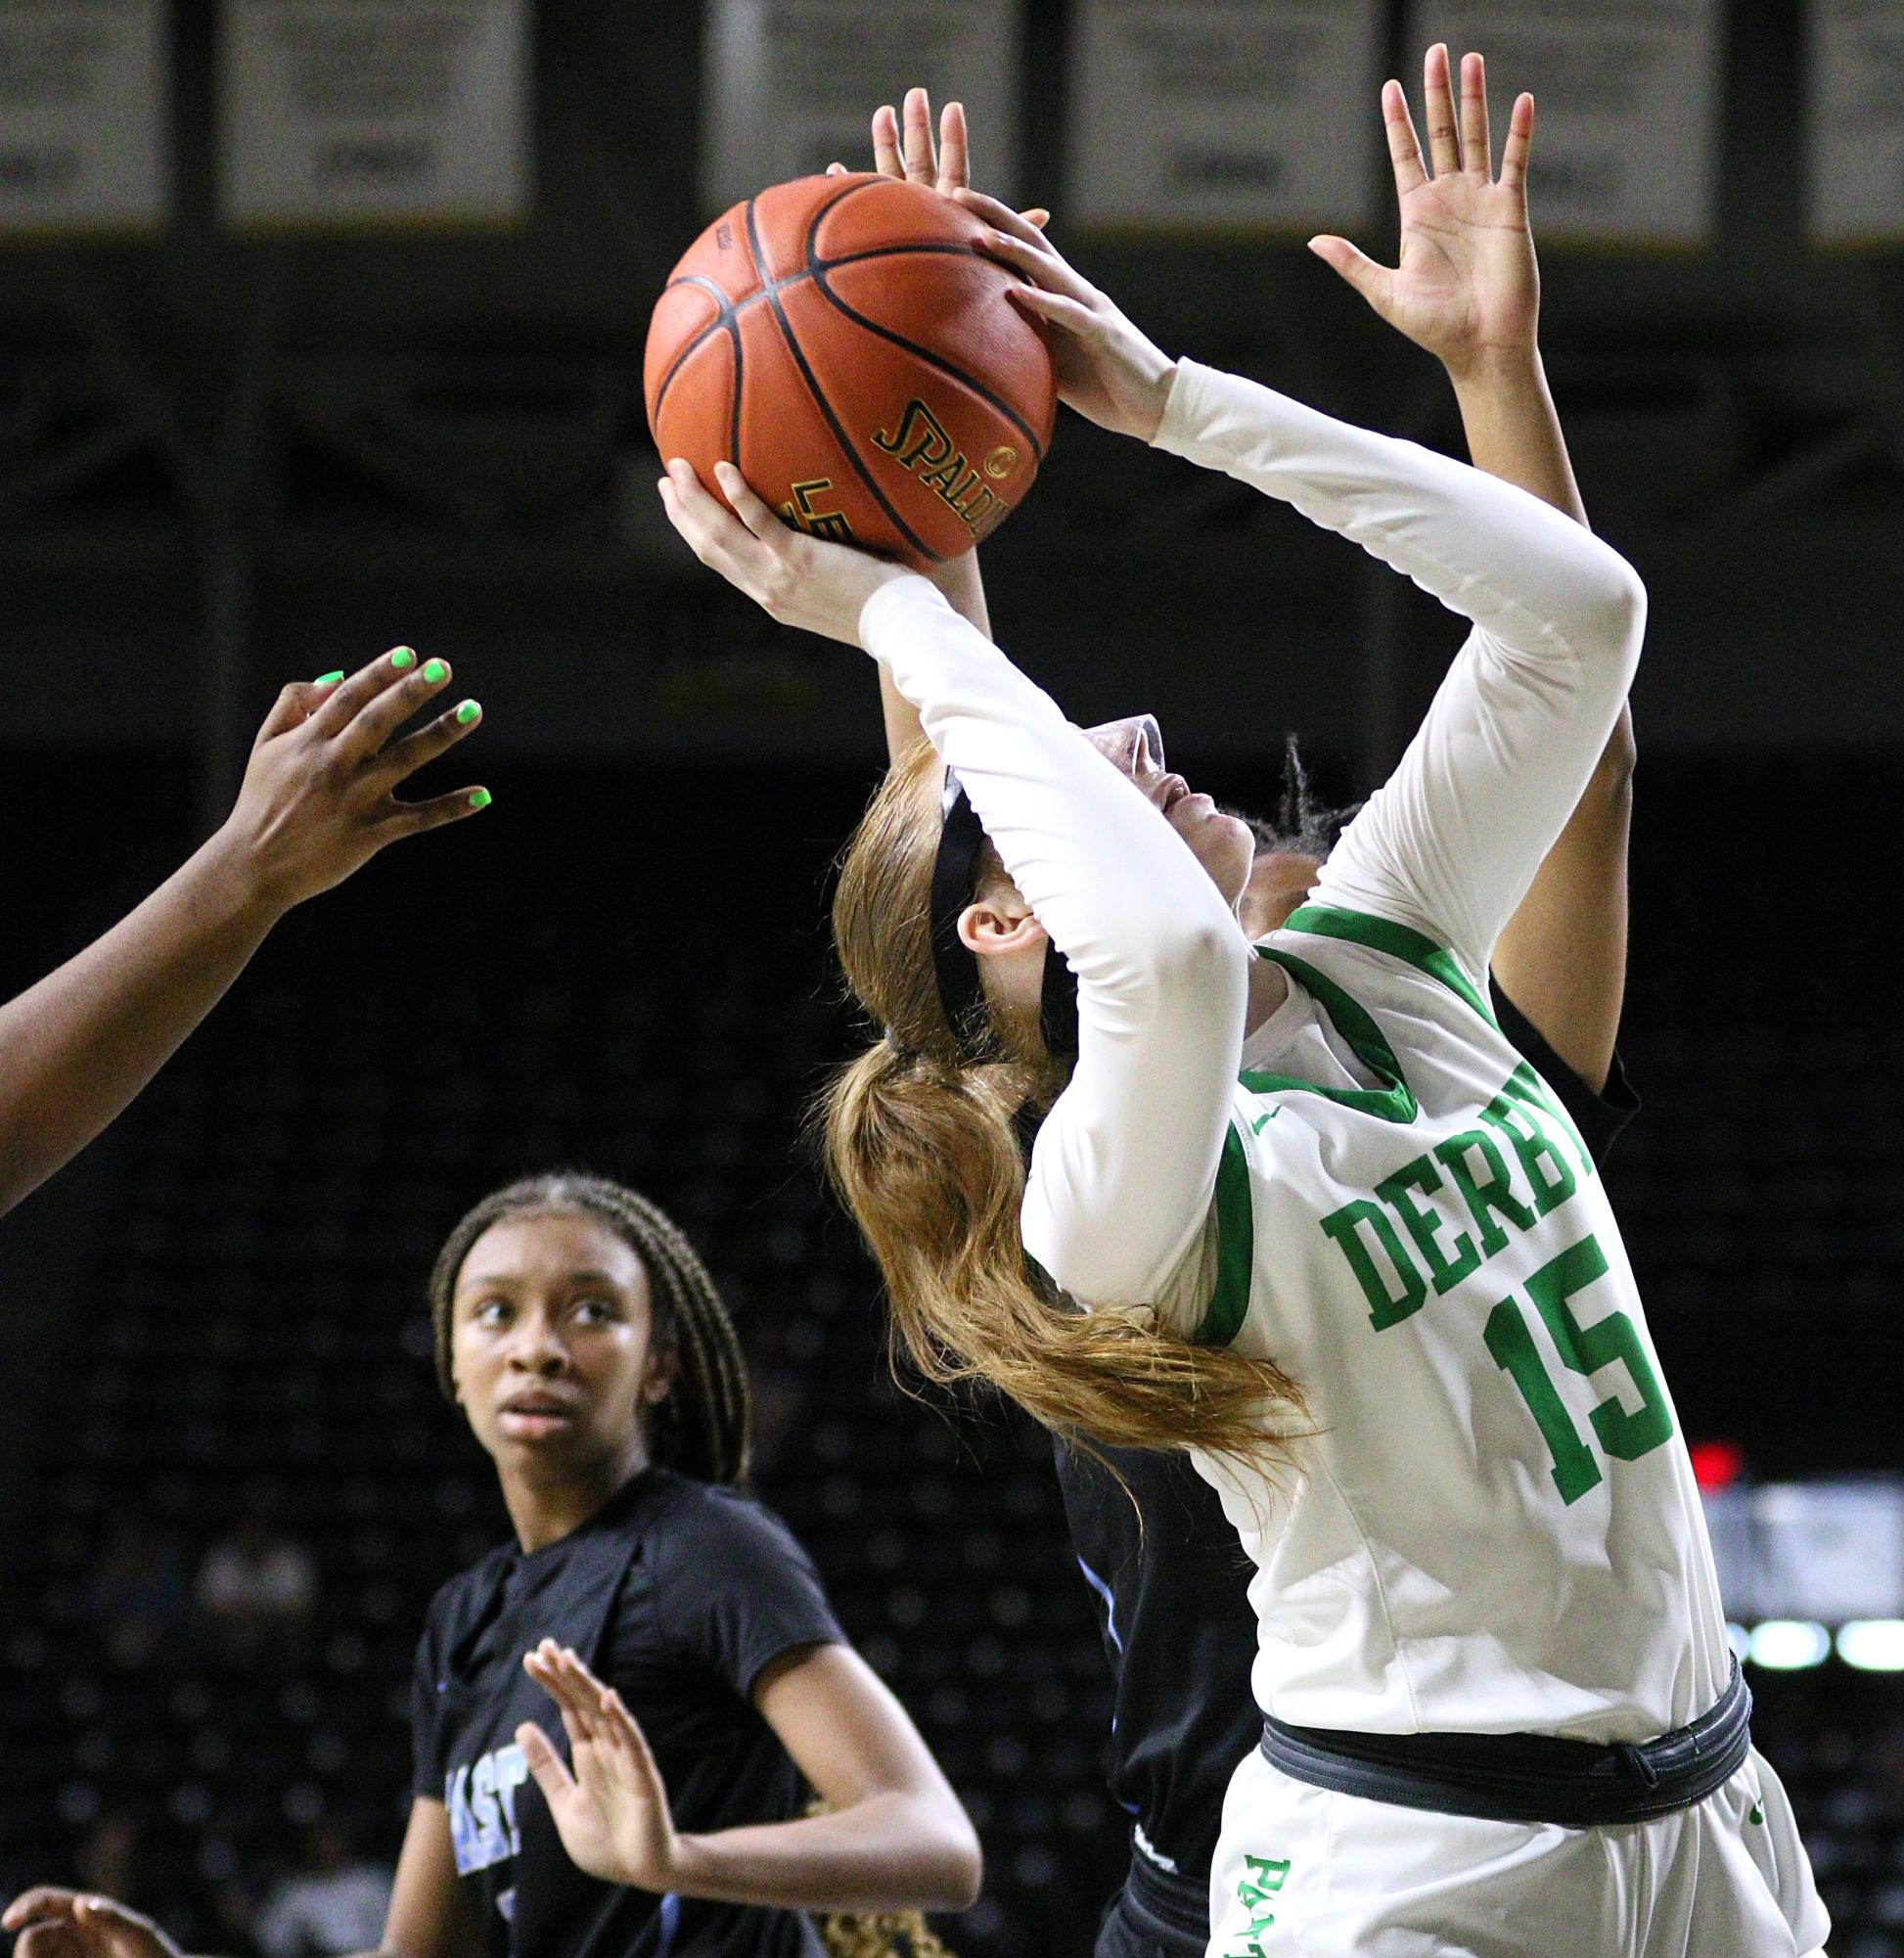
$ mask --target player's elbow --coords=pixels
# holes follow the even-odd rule
[[[925,1904],[928,1911],[969,1911],[984,1890],[984,1850],[978,1846],[978,1831],[956,1800],[957,1822],[948,1829],[935,1860],[939,1874],[939,1893]]]
[[[959,1913],[974,1907],[981,1895],[984,1876],[982,1851],[976,1832],[963,1806],[954,1799],[950,1804],[951,1812],[942,1820],[942,1833],[933,1861],[938,1882],[937,1893],[924,1904],[924,1908]]]
[[[1228,912],[1212,885],[1210,905],[1191,916],[1175,917],[1156,934],[1149,966],[1155,993],[1165,1012],[1241,1013],[1247,982],[1248,947],[1235,917]]]
[[[1610,547],[1603,546],[1595,588],[1580,626],[1581,642],[1598,649],[1610,675],[1616,677],[1622,693],[1631,680],[1639,660],[1646,627],[1648,605],[1647,589],[1635,568]]]

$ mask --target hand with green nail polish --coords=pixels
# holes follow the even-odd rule
[[[411,804],[394,792],[420,768],[473,732],[482,715],[473,700],[405,730],[450,677],[449,662],[434,659],[419,671],[414,651],[400,646],[347,676],[340,669],[286,686],[258,732],[231,816],[170,879],[97,941],[0,1009],[0,1213],[8,1209],[66,1163],[125,1108],[223,995],[286,909],[342,881],[389,842],[476,814],[489,804],[488,790],[472,785]]]
[[[389,842],[464,816],[480,807],[470,787],[412,805],[394,793],[408,778],[473,730],[482,716],[478,704],[469,700],[409,731],[404,727],[451,676],[450,662],[434,656],[420,665],[413,648],[400,645],[346,678],[340,671],[287,689],[258,736],[233,816],[220,833],[259,903],[279,912],[341,881]]]

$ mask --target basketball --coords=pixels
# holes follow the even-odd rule
[[[1006,296],[1016,275],[977,248],[985,225],[957,203],[925,186],[869,173],[792,180],[732,207],[706,229],[675,267],[651,319],[644,372],[648,423],[662,459],[684,456],[715,495],[714,463],[728,458],[790,524],[924,569],[973,549],[1019,504],[1034,480],[1051,437],[1056,398],[1050,359],[1039,330]]]

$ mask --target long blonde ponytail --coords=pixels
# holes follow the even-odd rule
[[[1113,1446],[1198,1449],[1265,1464],[1281,1461],[1303,1410],[1299,1389],[1273,1364],[1157,1331],[1146,1309],[1075,1309],[1027,1272],[1020,1225],[1025,1169],[1014,1117],[1024,1104],[1047,1108],[1064,1083],[1033,1029],[994,1010],[978,1060],[968,1059],[939,1003],[930,954],[929,888],[938,826],[937,760],[924,748],[886,779],[848,844],[832,912],[836,941],[850,990],[887,1034],[841,1068],[821,1102],[825,1157],[834,1185],[859,1225],[886,1284],[894,1338],[923,1378],[943,1385],[980,1377],[997,1387],[1040,1422],[1067,1437]],[[1005,874],[987,847],[979,884]]]

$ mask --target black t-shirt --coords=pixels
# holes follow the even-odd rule
[[[1128,1486],[1129,1496],[1098,1462],[1057,1441],[1057,1467],[1073,1544],[1092,1589],[1105,1609],[1104,1641],[1115,1683],[1110,1784],[1114,1799],[1132,1817],[1136,1847],[1165,1869],[1200,1883],[1207,1878],[1231,1772],[1260,1737],[1262,1719],[1249,1687],[1258,1630],[1246,1594],[1251,1568],[1212,1490],[1184,1453],[1104,1449]],[[1603,1094],[1596,1096],[1495,988],[1496,1019],[1507,1037],[1549,1083],[1597,1160],[1609,1147],[1639,1105],[1616,1054]]]
[[[793,1817],[802,1805],[798,1773],[749,1698],[754,1681],[772,1660],[801,1645],[844,1642],[812,1565],[777,1517],[737,1492],[653,1467],[635,1478],[593,1518],[565,1538],[529,1553],[505,1544],[443,1587],[432,1602],[419,1650],[413,1692],[414,1793],[447,1804],[458,1872],[494,1958],[819,1958],[821,1943],[803,1914],[650,1893],[594,1881],[571,1863],[513,1734],[524,1719],[538,1723],[567,1758],[567,1741],[553,1703],[522,1670],[521,1656],[546,1634],[574,1649],[623,1699],[651,1744],[678,1827],[695,1833]]]

